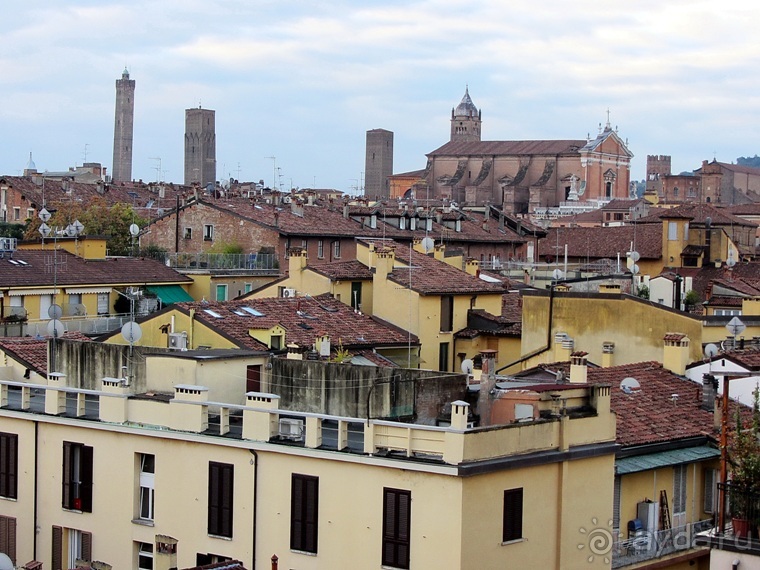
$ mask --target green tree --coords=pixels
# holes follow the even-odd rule
[[[110,206],[103,200],[98,198],[86,206],[81,204],[59,204],[54,211],[50,208],[52,216],[48,224],[51,228],[64,228],[78,219],[84,227],[83,235],[107,237],[107,247],[110,255],[129,255],[132,250],[132,237],[129,231],[130,225],[134,223],[142,228],[148,221],[135,213],[131,205],[123,203],[118,203]],[[28,225],[24,235],[24,239],[35,239],[39,238],[38,230],[41,224],[39,217],[35,217]]]

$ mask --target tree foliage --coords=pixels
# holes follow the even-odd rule
[[[107,237],[107,247],[110,255],[129,255],[132,250],[132,237],[129,231],[130,225],[134,223],[142,228],[148,221],[136,215],[131,205],[123,203],[119,203],[109,206],[103,199],[95,199],[87,205],[79,204],[60,204],[54,211],[49,207],[52,215],[48,225],[52,228],[64,229],[76,220],[80,221],[84,227],[82,235]],[[39,239],[38,230],[42,222],[36,217],[28,224],[24,235],[24,239]]]
[[[752,157],[738,157],[736,160],[737,165],[745,166],[750,167],[756,168],[760,168],[760,158],[757,154]]]
[[[21,239],[23,238],[24,234],[25,225],[18,224],[6,222],[0,222],[0,237],[7,237]]]

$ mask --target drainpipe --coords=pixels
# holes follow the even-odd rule
[[[38,528],[38,440],[39,422],[35,420],[34,423],[35,428],[34,457],[34,474],[33,479],[34,483],[33,494],[33,513],[34,527],[33,531],[34,535],[33,540],[33,560],[38,560],[37,553],[37,533],[36,529]]]
[[[251,569],[255,570],[256,566],[256,552],[257,520],[257,506],[258,492],[257,488],[258,476],[258,455],[255,449],[248,449],[253,456],[254,477],[253,482],[253,491],[254,495],[253,500],[253,523],[252,546],[252,562]]]
[[[179,240],[180,222],[179,218],[180,214],[180,198],[178,193],[176,199],[176,204],[175,227],[175,253],[179,253]]]

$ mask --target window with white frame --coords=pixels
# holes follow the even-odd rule
[[[204,227],[204,238],[202,238],[206,241],[212,241],[214,238],[214,226],[210,224],[205,224]]]
[[[228,284],[216,284],[216,301],[225,301],[229,298],[227,296],[228,294]]]
[[[320,260],[324,258],[324,240],[320,239],[321,240],[318,240],[317,252],[317,256]]]
[[[153,570],[154,566],[153,561],[153,545],[149,543],[137,542],[137,566],[138,570]]]
[[[145,454],[141,453],[137,455],[140,464],[139,481],[139,519],[150,521],[154,521],[154,496],[155,456],[151,454]]]
[[[333,244],[333,257],[337,259],[341,257],[341,242],[337,239]]]
[[[678,229],[677,224],[678,223],[670,221],[672,222],[668,222],[668,240],[671,241],[675,241],[679,238],[677,238],[678,234]]]

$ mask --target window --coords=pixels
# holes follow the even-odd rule
[[[252,289],[252,283],[247,282],[245,283],[244,284],[244,293],[249,293]]]
[[[76,568],[76,560],[92,561],[92,534],[74,529],[52,526],[52,570],[62,570],[70,568]]]
[[[227,294],[228,288],[227,284],[218,284],[216,287],[216,301],[227,301]]]
[[[262,365],[246,365],[246,392],[261,392],[261,381]]]
[[[14,221],[19,221],[20,219],[20,207],[14,207],[13,209],[13,213]]]
[[[290,537],[290,549],[295,550],[316,553],[318,542],[318,477],[297,474],[293,474],[291,482],[291,514]]]
[[[449,342],[444,342],[439,344],[439,362],[438,371],[448,371],[449,365]]]
[[[704,471],[704,499],[703,512],[712,514],[716,512],[717,500],[717,489],[716,485],[718,481],[718,473],[716,469],[710,468],[706,468]]]
[[[677,239],[678,232],[677,223],[675,222],[668,222],[668,240],[671,241],[676,241]]]
[[[321,240],[318,240],[317,252],[317,256],[320,260],[324,258],[324,240],[320,239]]]
[[[137,566],[138,570],[153,570],[153,544],[148,543],[137,542]]]
[[[340,258],[341,256],[341,241],[337,240],[333,242],[333,257],[336,258]]]
[[[212,241],[214,238],[214,226],[209,224],[205,224],[207,225],[204,225],[204,240],[207,241]]]
[[[410,564],[411,492],[407,490],[384,488],[383,493],[383,525],[382,548],[382,565],[398,568],[408,569]]]
[[[150,521],[154,520],[154,488],[155,466],[155,456],[151,454],[137,454],[140,466],[139,479],[139,513],[138,518],[142,520],[146,520]]]
[[[196,558],[196,566],[203,566],[222,562],[226,562],[231,560],[231,558],[215,554],[207,553],[197,553]]]
[[[686,511],[687,472],[688,467],[687,465],[678,465],[674,467],[674,480],[673,503],[673,515],[684,514]]]
[[[679,189],[678,187],[674,187],[673,190],[673,195],[674,197],[678,197],[679,193]]]
[[[31,220],[34,216],[34,209],[30,208],[28,208],[26,217]]]
[[[49,294],[45,295],[39,295],[40,303],[40,320],[49,320],[49,310],[53,302],[53,296]]]
[[[614,479],[613,498],[613,521],[612,528],[616,530],[620,528],[620,511],[621,489],[621,477],[616,475]],[[612,533],[616,536],[618,534]]]
[[[440,332],[451,332],[453,329],[453,320],[454,298],[452,295],[441,295],[440,322]]]
[[[105,315],[109,314],[109,293],[99,293],[97,296],[97,311],[98,315]]]
[[[208,505],[208,534],[226,537],[233,537],[233,500],[234,466],[229,464],[209,462]]]
[[[12,517],[0,515],[0,552],[6,553],[15,565],[16,559],[16,519]]]
[[[16,434],[4,433],[0,433],[0,496],[11,499],[17,499],[18,441],[18,437]]]
[[[362,301],[362,281],[356,281],[351,283],[351,307],[355,310],[360,310]]]
[[[183,237],[187,240],[191,240],[192,238],[192,228],[188,227],[185,227]]]
[[[63,442],[63,461],[62,508],[87,512],[92,512],[92,496],[93,448],[79,443]]]
[[[742,314],[741,309],[715,309],[713,314],[717,316],[737,316]]]
[[[504,490],[503,505],[503,527],[502,542],[508,542],[518,540],[523,537],[523,488]]]

